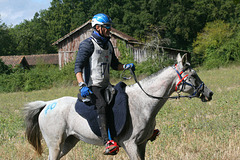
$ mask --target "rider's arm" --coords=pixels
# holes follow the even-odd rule
[[[83,74],[83,68],[88,65],[89,59],[92,54],[94,50],[94,46],[91,40],[92,39],[88,39],[84,40],[84,41],[80,43],[78,52],[76,58],[75,66],[74,71],[75,72],[78,83],[83,82],[83,77],[82,72]]]
[[[80,82],[84,82],[82,72],[78,72],[76,75],[77,81],[79,85]]]

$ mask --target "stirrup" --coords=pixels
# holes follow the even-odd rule
[[[105,144],[106,148],[103,154],[106,155],[116,155],[119,151],[119,147],[115,141],[111,140],[110,140]]]
[[[160,133],[161,132],[157,129],[154,129],[152,136],[147,140],[150,140],[151,142],[155,140],[156,138]]]

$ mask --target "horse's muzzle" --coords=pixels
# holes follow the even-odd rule
[[[201,95],[200,96],[200,100],[201,98],[202,102],[207,102],[212,100],[212,97],[214,93],[209,89],[205,86],[204,87],[204,88]]]

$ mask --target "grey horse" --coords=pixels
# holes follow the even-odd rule
[[[177,64],[166,68],[144,79],[139,82],[144,90],[141,89],[137,83],[126,87],[125,90],[128,96],[129,104],[129,115],[125,127],[118,137],[113,138],[126,152],[131,160],[145,159],[145,151],[146,145],[154,130],[156,122],[156,115],[169,98],[174,91],[183,92],[195,97],[201,98],[203,102],[212,100],[213,92],[207,88],[187,61],[187,57],[185,53],[181,58],[180,53],[177,57]],[[86,119],[82,117],[75,111],[76,97],[64,97],[46,102],[42,101],[29,102],[24,108],[26,128],[26,135],[29,142],[36,150],[40,155],[42,152],[41,139],[44,138],[49,150],[48,160],[55,160],[59,159],[65,155],[81,140],[87,143],[97,145],[103,145],[101,138],[95,135],[91,129]],[[149,93],[156,98],[153,98],[145,93]]]

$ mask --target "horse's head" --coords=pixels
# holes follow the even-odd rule
[[[184,92],[188,93],[193,97],[199,97],[204,102],[210,101],[212,99],[213,93],[210,89],[207,88],[207,87],[202,81],[197,74],[196,71],[191,68],[190,63],[187,62],[187,54],[186,54],[181,57],[180,54],[178,54],[177,59],[178,64],[175,65],[174,68],[176,71],[178,75],[178,79],[175,90],[180,92]]]

